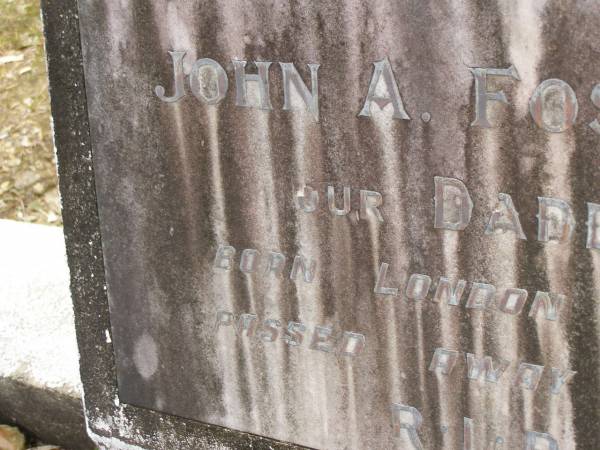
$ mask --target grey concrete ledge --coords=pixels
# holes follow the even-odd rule
[[[62,228],[0,220],[0,318],[0,421],[15,424],[45,441],[72,450],[94,448],[86,434],[81,397],[81,384],[79,374],[79,358],[75,334],[72,306],[69,291],[69,273],[66,261]]]

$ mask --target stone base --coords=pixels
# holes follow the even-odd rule
[[[0,382],[0,423],[5,423],[17,425],[24,431],[34,436],[41,441],[59,445],[63,448],[70,450],[85,450],[94,448],[86,433],[81,398],[66,395],[58,390],[37,388],[28,384],[9,378],[2,378]]]
[[[69,287],[69,275],[64,248],[64,240],[61,228],[0,220],[0,318],[0,405],[0,423],[14,424],[43,441],[72,450],[95,448],[87,436],[83,412],[78,365],[78,357]]]

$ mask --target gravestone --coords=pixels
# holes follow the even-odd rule
[[[598,59],[600,4],[588,1],[356,1],[288,2],[44,0],[43,4],[57,153],[89,435],[102,447],[159,449],[308,447],[326,449],[592,449],[600,447],[600,306],[600,84]]]

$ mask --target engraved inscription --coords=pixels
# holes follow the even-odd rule
[[[477,356],[467,351],[462,359],[462,352],[441,347],[434,350],[428,370],[433,373],[448,376],[452,375],[461,360],[465,363],[463,368],[467,379],[487,383],[497,384],[501,380],[510,381],[515,388],[536,391],[544,375],[548,378],[548,391],[554,395],[559,395],[562,389],[577,373],[568,369],[562,370],[551,366],[548,371],[544,366],[523,362],[516,364],[501,358],[493,359],[490,355]],[[509,375],[504,376],[510,367],[513,374],[511,379]]]
[[[273,140],[271,170],[304,157],[303,174],[292,174],[272,192],[274,208],[268,211],[296,230],[294,237],[272,240],[280,245],[324,253],[318,255],[284,254],[275,249],[244,248],[229,234],[236,247],[218,241],[212,263],[216,284],[235,276],[235,289],[250,294],[250,301],[234,302],[243,312],[225,302],[212,305],[210,336],[225,350],[244,348],[244,363],[263,371],[261,355],[248,357],[248,351],[301,355],[338,364],[354,361],[347,377],[375,373],[382,359],[391,364],[402,358],[407,339],[395,332],[404,324],[378,322],[402,319],[418,321],[419,366],[403,371],[410,361],[401,361],[402,371],[389,390],[395,397],[416,375],[432,383],[414,397],[444,399],[454,385],[466,386],[474,404],[480,393],[524,396],[523,409],[532,396],[547,396],[548,404],[560,404],[578,374],[565,364],[581,370],[571,357],[532,353],[538,346],[527,346],[527,362],[521,359],[522,346],[514,346],[533,328],[540,345],[554,345],[570,328],[571,306],[584,307],[555,290],[567,290],[573,274],[567,273],[565,282],[552,279],[563,267],[546,262],[557,253],[538,251],[538,242],[564,245],[565,255],[571,255],[572,240],[594,252],[600,249],[600,203],[587,202],[585,211],[570,204],[571,199],[581,201],[579,190],[562,189],[560,170],[573,170],[555,155],[559,141],[570,141],[580,112],[576,91],[565,81],[553,78],[531,84],[531,70],[521,70],[529,90],[523,95],[519,72],[509,61],[461,68],[465,88],[473,92],[452,93],[470,114],[457,121],[470,128],[466,144],[452,127],[446,141],[475,150],[475,156],[455,164],[449,147],[441,157],[439,136],[427,136],[437,126],[448,125],[434,96],[407,95],[404,63],[381,55],[376,62],[367,61],[346,79],[362,78],[366,85],[352,91],[355,110],[344,117],[359,129],[369,130],[365,147],[341,157],[340,143],[318,134],[330,127],[331,98],[347,94],[322,76],[332,76],[326,64],[247,60],[240,54],[221,63],[207,57],[185,62],[186,51],[171,51],[164,62],[172,64],[172,80],[154,87],[156,103],[166,110],[185,97],[206,110],[218,106],[228,115],[232,104],[243,109],[244,127],[254,127],[253,117],[261,115],[270,133],[279,118],[301,113],[294,123],[294,149]],[[402,402],[391,405],[391,430],[399,448],[422,449],[433,437],[424,435],[423,417],[418,409]],[[528,201],[522,198],[523,187],[509,180],[496,191],[467,187],[472,180],[488,181],[509,156],[525,166],[535,159],[534,167],[525,167],[540,186]],[[439,415],[442,441],[463,437],[463,450],[476,450],[478,420],[463,416],[451,430],[445,408],[427,408],[426,419]],[[332,323],[356,282],[357,299],[352,299],[352,315],[375,310],[374,335],[344,330]],[[558,449],[557,439],[547,433],[522,427],[518,437],[521,449]],[[298,294],[285,309],[268,309],[273,305],[260,305],[260,296],[270,289],[283,299]],[[545,154],[529,153],[529,136],[551,144],[542,149],[554,158],[546,168]],[[500,450],[511,444],[494,432],[485,436],[484,448]],[[583,119],[581,130],[600,135],[600,118],[588,117]],[[503,134],[510,125],[527,123],[533,129],[507,138]],[[600,84],[594,86],[590,95],[593,116],[600,110]],[[497,263],[509,241],[512,260],[505,265]],[[286,57],[261,46],[259,54],[269,59]],[[354,159],[367,167],[345,171],[342,165]],[[521,278],[526,274],[544,284],[537,290]],[[362,152],[385,152],[385,159],[369,160]],[[490,186],[505,182],[511,171],[492,178]],[[367,242],[370,254],[354,257],[366,247],[352,247],[358,242]],[[252,239],[271,228],[261,225],[252,229]],[[444,246],[443,251],[419,248],[433,242]],[[331,150],[331,160],[311,162],[314,158]],[[427,263],[447,273],[425,274]],[[420,150],[437,161],[416,161]],[[280,290],[276,279],[295,282]],[[336,251],[343,251],[341,268],[331,264],[338,261]],[[400,168],[384,166],[394,158],[394,151]],[[468,271],[473,282],[460,278],[460,270]],[[568,133],[562,137],[543,137],[545,133]],[[473,230],[486,236],[471,242]],[[517,280],[529,289],[505,285]],[[506,271],[493,281],[492,269]],[[261,169],[257,176],[267,179],[272,174]],[[293,320],[282,320],[278,311],[291,315]],[[340,182],[323,181],[319,178],[339,177]],[[366,350],[377,355],[357,359]],[[319,82],[327,91],[319,98]],[[528,259],[525,271],[518,258]],[[386,373],[390,377],[399,375],[393,368]],[[240,162],[254,169],[249,158]],[[432,333],[424,326],[435,321]],[[512,422],[503,432],[513,433]],[[396,261],[389,250],[400,252]],[[514,97],[515,106],[516,116],[509,102]],[[391,265],[404,268],[396,274]],[[533,72],[543,80],[548,74]],[[413,211],[421,217],[411,222]],[[516,351],[504,352],[503,344]],[[414,181],[426,184],[414,189]],[[280,185],[289,191],[281,196]],[[522,146],[524,158],[517,160]],[[328,261],[318,269],[317,261]],[[490,141],[499,148],[488,149]],[[416,141],[424,148],[412,148]],[[472,335],[462,335],[468,327]]]
[[[384,202],[382,194],[375,191],[363,189],[353,189],[348,186],[343,186],[341,192],[335,188],[332,184],[324,183],[319,183],[326,185],[322,191],[308,184],[304,186],[295,193],[295,205],[297,209],[306,213],[311,213],[316,212],[319,207],[327,208],[330,214],[337,217],[341,217],[348,216],[352,210],[352,205],[358,204],[358,218],[365,221],[372,220],[381,223],[385,222],[382,210]],[[324,197],[326,200],[326,205],[322,205],[321,201]]]
[[[477,358],[474,354],[466,353],[467,367],[467,378],[474,380],[478,380],[482,378],[487,382],[493,383],[497,383],[500,377],[508,367],[510,363],[509,361],[501,359],[495,362],[494,362],[490,356],[485,356],[481,358]]]
[[[391,425],[394,437],[402,449],[420,450],[424,449],[419,433],[423,423],[423,417],[419,410],[412,406],[401,403],[393,403],[390,408],[391,414]],[[559,450],[558,444],[554,437],[548,433],[526,430],[523,434],[521,441],[523,450],[537,450],[541,449],[554,450]],[[462,432],[463,450],[475,450],[473,435],[477,424],[475,420],[467,417],[463,417],[460,426]],[[503,436],[497,436],[489,444],[486,448],[489,450],[501,450],[506,440]],[[446,424],[441,427],[442,433],[446,433],[450,430]]]
[[[591,100],[593,104],[596,108],[600,108],[600,84],[596,84],[593,89],[590,95]],[[595,119],[587,125],[598,134],[600,134],[600,123],[597,118]]]
[[[519,219],[519,215],[514,206],[510,195],[503,193],[499,193],[499,203],[492,214],[485,230],[485,234],[502,233],[509,231],[513,232],[520,239],[526,240],[527,239],[524,233]]]
[[[193,66],[189,77],[190,83],[190,90],[195,97],[211,105],[217,104],[225,98],[228,90],[228,80],[226,72],[219,63],[209,58],[204,58],[196,61]]]
[[[460,305],[462,297],[466,287],[467,283],[465,280],[458,280],[453,287],[451,282],[448,278],[440,277],[432,300],[437,303],[446,303],[449,305],[456,306]]]
[[[473,203],[466,187],[460,180],[442,177],[435,177],[434,181],[435,185],[435,228],[439,228],[453,230],[462,230],[466,228],[470,221],[473,207]]]
[[[164,87],[160,85],[155,87],[155,93],[160,100],[170,103],[178,101],[185,96],[184,76],[183,61],[186,52],[178,51],[169,51],[172,60],[174,79],[174,85],[175,91],[172,96],[166,96],[166,91]]]
[[[559,79],[547,79],[538,85],[532,93],[529,102],[530,113],[533,120],[543,130],[553,133],[561,133],[571,128],[576,121],[579,107],[575,92],[567,82]],[[387,57],[373,63],[373,71],[364,103],[356,117],[371,117],[373,104],[381,110],[391,109],[391,119],[411,121],[410,116],[405,108],[390,61]],[[248,61],[241,59],[231,59],[235,81],[235,102],[236,106],[268,111],[274,110],[271,100],[269,75],[272,61],[255,61],[251,63],[255,68],[255,73],[248,73]],[[283,110],[306,110],[316,123],[320,120],[318,77],[319,63],[308,63],[307,67],[310,74],[310,90],[293,62],[279,62],[283,89]],[[504,80],[521,81],[516,67],[512,65],[507,68],[468,68],[473,78],[475,97],[475,117],[470,126],[485,128],[493,127],[488,118],[489,102],[509,103],[504,90],[494,90],[489,85],[492,79],[495,83]],[[222,65],[209,58],[201,58],[193,63],[189,75],[190,90],[196,98],[209,105],[218,105],[228,93],[227,75]],[[173,96],[166,95],[166,88],[161,85],[155,86],[154,91],[158,99],[167,103],[177,102],[186,96],[184,65],[185,51],[169,51],[173,72]],[[600,84],[593,87],[590,98],[593,105],[600,108]],[[600,124],[596,118],[587,124],[595,133],[600,134]],[[423,112],[420,116],[424,123],[429,123],[432,118],[430,112]]]
[[[572,236],[575,225],[575,221],[570,206],[563,200],[552,198],[538,197],[539,204],[538,221],[538,240],[543,242],[569,240]]]
[[[392,414],[392,424],[394,436],[400,439],[405,433],[407,436],[409,441],[412,445],[414,449],[422,450],[423,447],[417,431],[421,426],[423,419],[419,411],[414,407],[401,404],[392,404],[391,408]]]
[[[572,127],[575,122],[578,112],[578,103],[574,90],[565,82],[558,79],[549,79],[542,82],[535,90],[530,101],[530,112],[536,124],[545,130],[554,133],[558,133],[563,132]]]
[[[526,431],[526,445],[525,450],[536,450],[539,448],[538,443],[542,445],[547,445],[548,450],[558,450],[558,444],[554,438],[550,434],[533,431]]]
[[[273,110],[270,98],[269,87],[269,69],[271,62],[258,61],[254,62],[257,70],[257,74],[250,74],[246,73],[247,61],[241,60],[232,60],[235,73],[236,89],[236,93],[235,102],[237,106],[244,107],[255,107],[264,110]]]
[[[498,292],[495,286],[489,283],[473,282],[470,285],[470,290],[464,305],[468,309],[497,311],[512,316],[519,316],[525,307],[529,296],[528,291],[518,288],[508,288]],[[459,307],[469,284],[466,280],[458,280],[453,284],[447,277],[440,276],[434,289],[430,288],[433,284],[430,276],[422,274],[411,274],[404,290],[405,298],[412,300],[424,300],[434,291],[430,298],[432,303]],[[534,319],[540,316],[549,321],[557,321],[562,307],[566,300],[564,295],[550,292],[537,291],[532,301],[527,315]],[[390,264],[382,262],[375,282],[374,293],[386,296],[398,296],[400,291],[397,287],[389,286],[387,280]]]
[[[343,187],[343,209],[337,209],[336,204],[335,196],[336,198],[335,189],[333,186],[327,186],[327,198],[329,209],[332,214],[340,216],[344,216],[350,213],[351,209],[351,192],[350,187]]]
[[[435,192],[434,201],[434,228],[458,231],[465,230],[470,223],[473,207],[473,202],[466,186],[459,179],[435,176],[434,181]],[[558,198],[538,197],[537,227],[537,239],[542,242],[557,243],[570,241],[574,234],[576,223],[572,209],[568,202]],[[499,201],[491,214],[484,232],[487,235],[510,232],[518,239],[527,240],[516,208],[510,195],[501,192],[498,196]],[[587,248],[598,249],[600,232],[600,216],[598,204],[588,202],[587,239]]]
[[[318,85],[318,78],[317,73],[319,68],[319,64],[308,64],[311,76],[311,91],[306,87],[293,63],[285,63],[279,62],[280,66],[282,70],[284,91],[284,110],[301,109],[294,99],[298,96],[301,98],[307,110],[313,115],[316,122],[320,121],[319,120]],[[293,85],[295,92],[291,89]]]
[[[242,273],[249,274],[259,273],[265,275],[280,276],[286,268],[287,257],[279,252],[269,251],[264,257],[257,249],[244,249],[241,253],[239,261],[239,269]],[[293,258],[289,274],[289,278],[293,281],[302,280],[307,283],[312,283],[316,277],[317,271],[317,261],[299,254]],[[229,245],[221,244],[217,249],[213,264],[213,268],[217,271],[231,271],[235,265],[235,261],[236,249]]]
[[[518,74],[514,66],[505,69],[491,68],[476,68],[470,69],[475,81],[475,119],[470,126],[477,126],[487,128],[491,127],[487,114],[487,107],[488,101],[497,101],[507,104],[508,101],[503,91],[488,91],[488,77],[508,77],[516,80],[520,79]]]
[[[393,119],[410,120],[410,116],[406,113],[392,69],[388,59],[386,59],[373,63],[374,67],[373,73],[367,95],[362,109],[358,115],[363,116],[370,117],[371,113],[372,103],[374,103],[382,110],[390,103],[393,109]]]
[[[366,344],[366,338],[363,334],[351,331],[334,331],[333,327],[317,325],[312,327],[296,321],[289,321],[285,326],[280,319],[268,318],[260,322],[256,314],[244,313],[237,316],[229,311],[222,310],[217,312],[215,323],[215,334],[228,330],[240,338],[251,338],[255,341],[266,342],[270,343],[280,340],[291,347],[304,347],[325,353],[351,358],[357,357],[364,351]]]
[[[474,282],[472,286],[466,305],[466,308],[475,309],[483,309],[490,308],[494,299],[496,291],[495,286],[485,283],[480,283]]]
[[[587,203],[588,209],[588,216],[587,227],[588,225],[587,240],[586,247],[590,249],[600,249],[600,204],[591,203]]]

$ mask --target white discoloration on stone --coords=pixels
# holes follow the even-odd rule
[[[102,450],[147,450],[154,445],[150,443],[140,446],[126,442],[139,437],[139,430],[132,421],[128,418],[126,409],[128,405],[121,405],[117,397],[114,403],[116,408],[111,416],[94,415],[92,420],[84,399],[83,397],[85,426],[87,433],[94,443]],[[181,442],[181,438],[176,436],[174,430],[165,428],[163,429],[153,430],[158,442]],[[196,448],[201,448],[209,450],[231,450],[231,448],[212,442],[210,435],[197,442]],[[166,449],[171,447],[163,447]]]
[[[106,9],[106,18],[109,29],[108,38],[113,49],[111,60],[112,67],[118,67],[122,66],[121,49],[126,47],[128,43],[129,30],[131,26],[132,20],[133,9],[129,7],[127,0],[117,0],[114,2],[102,2]],[[89,1],[87,3],[93,4],[95,2]]]
[[[387,190],[385,198],[385,205],[387,218],[386,232],[390,237],[389,242],[393,243],[392,254],[402,254],[405,250],[404,244],[405,237],[404,232],[405,220],[401,207],[401,191],[400,187],[405,180],[399,179],[402,175],[399,162],[400,152],[406,152],[406,147],[394,137],[393,127],[394,123],[392,117],[393,109],[391,103],[382,110],[372,107],[372,119],[377,128],[378,145],[384,155],[382,159],[387,162],[381,169]],[[409,388],[402,378],[395,376],[396,370],[407,370],[406,361],[401,358],[400,353],[402,337],[394,320],[385,320],[384,331],[386,338],[386,375],[389,385],[389,404],[394,403],[395,398],[402,397]],[[380,234],[384,228],[374,220],[369,220],[369,227],[373,259],[373,267],[378,268],[381,256]],[[400,305],[403,299],[400,297],[394,301],[381,304],[385,317],[397,317],[402,309]],[[392,261],[393,273],[406,273],[408,266],[404,261],[403,265],[399,259]],[[399,296],[404,295],[401,288]]]
[[[572,282],[569,278],[569,272],[565,270],[571,264],[574,242],[570,241],[544,246],[544,256],[546,261],[549,285],[549,291],[567,294],[566,301],[562,306],[560,314],[562,318],[557,324],[560,330],[550,329],[538,320],[537,331],[544,362],[555,367],[565,368],[570,367],[571,355],[568,340],[567,319],[573,306],[573,295]],[[565,133],[558,134],[554,133],[548,135],[547,150],[547,161],[545,169],[548,174],[547,178],[546,193],[572,204],[572,193],[570,187],[569,175],[576,148],[575,137],[572,130]],[[567,442],[574,442],[573,411],[571,396],[562,394],[561,401],[554,398],[550,404],[550,416],[549,431],[554,437],[563,439]],[[562,387],[568,392],[569,386]],[[533,413],[531,413],[531,423],[533,423]]]
[[[107,437],[97,434],[90,430],[88,430],[88,434],[93,441],[103,450],[145,450],[144,448],[126,443],[122,440],[118,439],[114,437]]]
[[[215,193],[210,208],[214,224],[214,233],[219,244],[229,242],[230,234],[227,225],[225,210],[226,206],[224,192],[225,187],[220,160],[222,148],[219,141],[219,122],[216,110],[211,107],[208,111],[208,144],[210,152],[211,176],[211,183]],[[226,414],[234,412],[241,401],[239,388],[240,384],[239,374],[240,368],[236,353],[236,348],[230,345],[230,337],[218,332],[216,339],[217,353],[231,362],[222,366],[220,376],[223,382],[224,387],[222,396],[224,409]],[[222,280],[219,286],[215,283],[213,296],[222,298],[222,309],[228,311],[234,311],[233,286],[232,273],[228,272],[217,277]]]
[[[516,110],[519,117],[524,119],[529,113],[529,99],[536,87],[542,80],[538,71],[538,65],[540,60],[544,55],[542,27],[543,22],[542,17],[547,0],[521,0],[517,1],[503,0],[499,3],[502,13],[503,25],[508,38],[510,61],[517,69],[521,80],[516,83],[518,95],[516,95],[511,103]]]
[[[189,75],[192,64],[198,59],[196,46],[194,44],[195,40],[193,35],[198,32],[196,31],[193,23],[194,19],[185,10],[181,11],[181,5],[176,2],[168,2],[166,5],[166,11],[161,11],[157,12],[157,19],[161,21],[166,19],[166,26],[158,28],[163,32],[168,33],[168,40],[162,40],[162,42],[169,42],[171,48],[165,49],[166,51],[173,50],[185,49],[187,53],[183,63],[184,67],[184,72]]]
[[[193,43],[193,24],[188,22],[194,19],[180,10],[181,5],[175,2],[168,2],[162,9],[158,4],[155,11],[154,18],[160,38],[160,42],[165,44],[165,52],[176,50],[185,51],[186,55],[183,61],[184,73],[190,74],[192,64],[197,60],[197,50]],[[175,103],[173,108],[169,110],[171,114],[173,126],[175,128],[178,141],[177,147],[179,159],[183,168],[190,167],[191,154],[192,150],[188,144],[186,136],[186,129],[187,119],[181,103]],[[195,201],[192,197],[193,179],[196,175],[184,169],[183,173],[186,201],[189,205]],[[187,75],[184,85],[187,93],[190,90]],[[192,239],[195,239],[195,227],[188,230],[192,235]],[[188,216],[190,221],[194,220],[193,214],[188,211]]]
[[[442,235],[441,244],[443,248],[443,260],[444,274],[450,279],[453,288],[463,275],[459,270],[458,263],[459,236],[457,232],[452,230],[441,230]],[[446,305],[439,305],[440,317],[440,325],[442,340],[448,348],[456,349],[461,347],[461,342],[460,323],[453,308]],[[455,420],[454,413],[457,407],[457,402],[449,393],[447,386],[445,390],[441,390],[439,396],[440,400],[440,423],[450,423]],[[456,434],[456,429],[451,426],[444,435],[444,442],[456,442],[459,438]],[[460,308],[464,303],[466,296],[464,292]]]
[[[282,248],[279,231],[280,227],[279,208],[281,200],[275,194],[277,190],[275,183],[275,170],[273,166],[271,139],[265,139],[266,135],[270,137],[269,122],[269,114],[257,114],[252,124],[246,130],[249,147],[253,153],[252,158],[258,161],[264,159],[263,163],[255,166],[255,175],[250,179],[261,180],[257,183],[253,182],[246,194],[256,202],[255,215],[251,232],[253,240],[262,242],[277,252]],[[259,383],[253,386],[256,405],[255,412],[263,417],[262,421],[272,421],[279,424],[283,429],[290,430],[290,424],[283,405],[279,403],[271,410],[262,405],[261,398],[265,395],[276,397],[285,394],[286,388],[282,381],[285,377],[285,370],[276,362],[282,360],[285,356],[285,351],[282,345],[278,345],[273,351],[265,352],[264,360],[270,369],[265,372],[265,382]],[[264,296],[251,296],[250,300],[253,311],[259,312],[263,311],[270,317],[280,318],[284,316],[281,306],[281,300],[285,295],[283,285],[285,277],[271,277],[264,285]],[[251,345],[245,345],[244,350],[247,354],[247,358],[251,358],[253,351]],[[248,292],[255,292],[250,284]],[[257,366],[260,367],[262,361],[257,361]],[[247,278],[247,282],[251,283],[251,278]],[[285,320],[281,323],[285,327]]]
[[[158,367],[159,361],[158,349],[156,344],[152,337],[148,334],[144,334],[136,341],[133,358],[137,370],[144,379],[149,379],[156,371]]]
[[[294,392],[299,411],[296,418],[298,431],[302,433],[313,433],[318,440],[327,437],[324,427],[327,420],[328,407],[327,402],[328,394],[326,390],[327,384],[323,364],[314,364],[312,370],[307,370],[311,363],[311,359],[318,360],[322,355],[315,354],[298,362],[307,375],[303,383],[308,387],[306,391],[311,399],[310,404],[314,414],[310,414],[306,403],[299,398],[301,392]],[[310,128],[314,126],[311,116],[305,112],[293,116],[290,131],[293,137],[293,145],[294,163],[297,167],[295,185],[301,185],[308,180],[323,180],[323,173],[322,160],[319,146],[313,146],[312,135]],[[313,218],[301,211],[296,210],[297,231],[295,244],[300,254],[309,255],[317,261],[317,270],[322,271],[323,263],[319,249],[322,245],[318,224]],[[311,298],[321,298],[321,289],[320,282],[302,285],[302,289],[298,289],[296,294],[299,307],[299,320],[311,323],[320,323],[322,315],[322,304],[310,301]],[[322,278],[317,276],[317,281]]]

